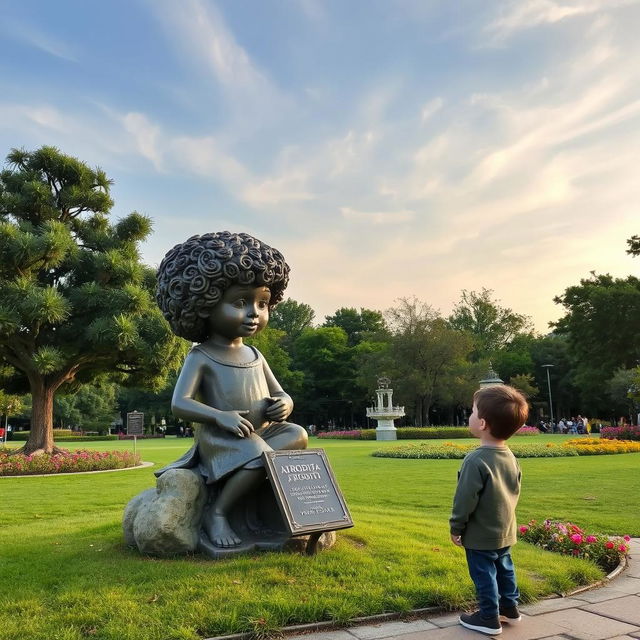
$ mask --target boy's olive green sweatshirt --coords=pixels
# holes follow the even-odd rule
[[[452,535],[461,535],[463,546],[470,549],[485,550],[495,550],[515,544],[517,535],[515,511],[520,491],[521,472],[516,458],[508,447],[480,446],[465,457],[458,475],[458,483],[454,499],[452,513],[450,520],[450,531]]]

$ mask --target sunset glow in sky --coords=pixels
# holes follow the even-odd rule
[[[194,234],[223,230],[250,232],[283,252],[293,271],[288,295],[313,307],[319,321],[343,305],[384,310],[398,297],[415,295],[448,315],[463,289],[491,288],[504,305],[531,316],[540,332],[562,312],[551,298],[593,271],[621,276],[640,271],[640,259],[625,255],[626,239],[640,232],[640,2],[628,0],[519,0],[509,1],[367,0],[114,0],[104,3],[82,0],[4,0],[0,28],[0,157],[14,147],[33,149],[47,143],[102,169],[114,180],[115,218],[136,210],[154,219],[154,233],[143,247],[144,259],[155,266],[173,245]]]

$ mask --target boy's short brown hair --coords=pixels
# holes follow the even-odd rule
[[[508,385],[494,385],[477,390],[474,394],[473,400],[476,405],[478,417],[485,420],[489,431],[494,438],[507,439],[526,423],[529,409],[527,401],[521,392]]]

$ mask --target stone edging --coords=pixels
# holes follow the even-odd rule
[[[288,626],[281,629],[278,635],[283,636],[294,634],[299,634],[324,630],[343,628],[347,626],[356,626],[362,624],[374,624],[394,620],[421,617],[427,614],[439,613],[444,610],[439,607],[429,607],[425,608],[415,609],[406,612],[392,612],[363,617],[354,618],[345,625],[336,624],[335,621],[325,621]],[[566,593],[560,593],[543,599],[549,599],[570,597],[579,593],[603,586],[618,576],[628,565],[628,558],[625,554],[617,567],[601,580]],[[204,640],[249,640],[256,635],[251,632],[244,632],[235,634],[205,638]]]
[[[602,579],[592,584],[580,587],[572,591],[558,594],[561,597],[569,597],[603,586],[618,576],[628,565],[628,559],[626,554],[615,569],[614,569]]]
[[[144,462],[139,465],[123,468],[79,472],[64,472],[60,473],[38,474],[10,475],[0,475],[0,479],[13,478],[53,477],[66,476],[72,476],[102,473],[109,473],[121,471],[128,471],[138,469],[147,468],[155,465],[155,462]]]

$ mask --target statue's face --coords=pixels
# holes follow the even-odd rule
[[[212,311],[208,321],[209,335],[216,334],[231,340],[238,338],[245,338],[253,336],[266,326],[269,318],[269,304],[271,296],[270,290],[266,286],[233,285],[224,292],[221,300]]]

